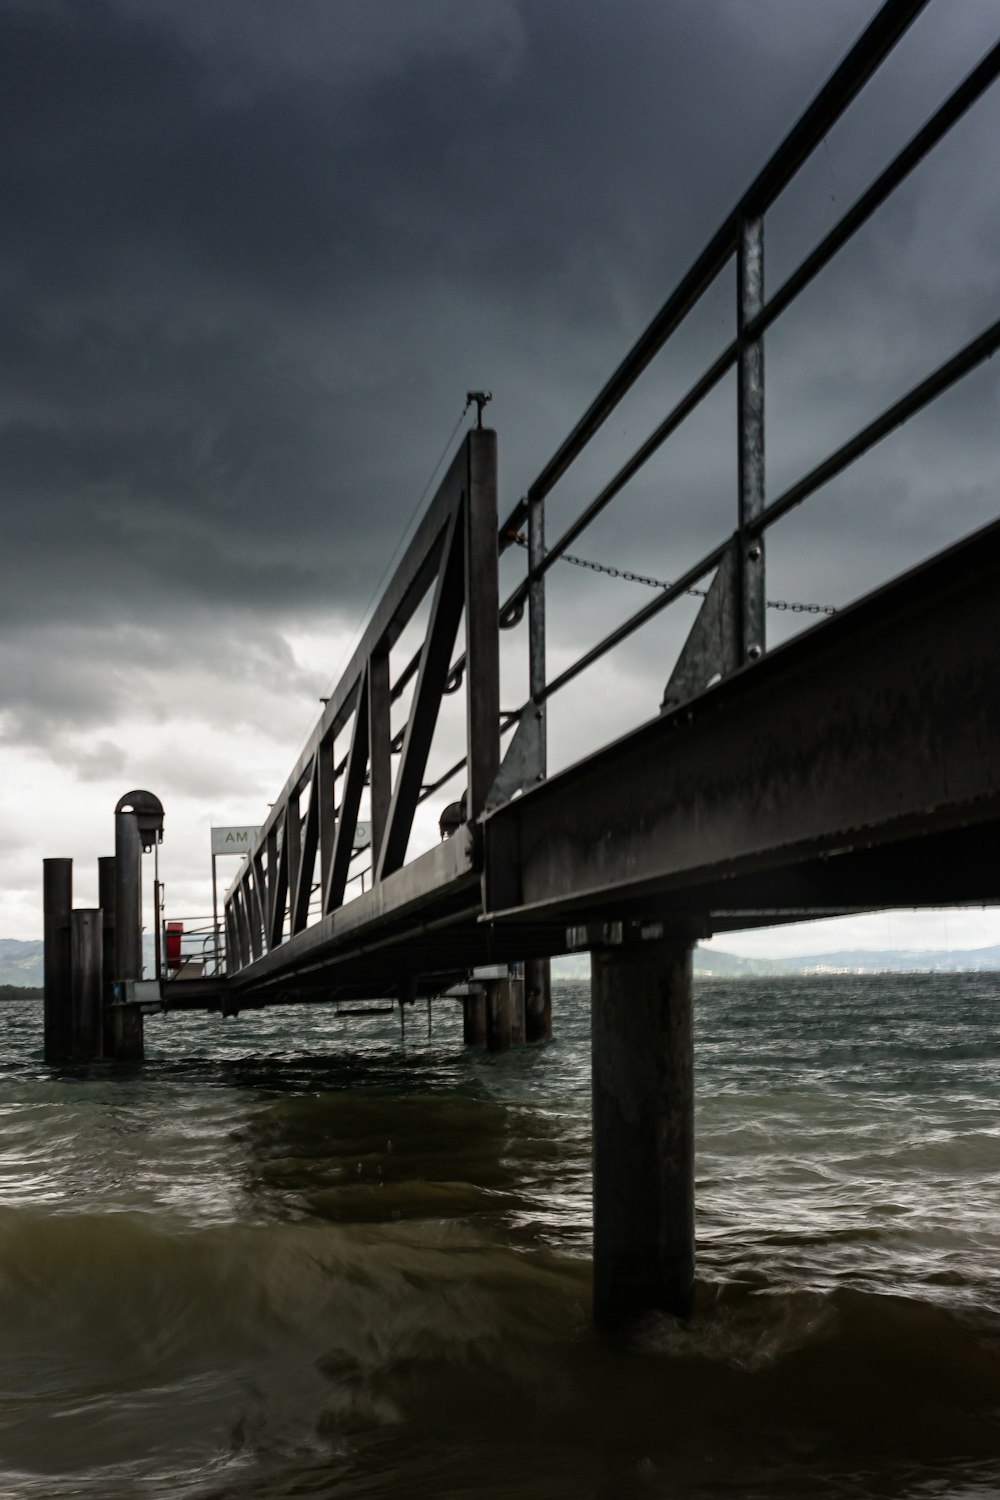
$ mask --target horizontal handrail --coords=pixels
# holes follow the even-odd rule
[[[860,229],[884,201],[905,180],[1000,75],[1000,43],[997,43],[808,255],[744,328],[744,338],[758,339],[794,301]],[[543,576],[717,385],[736,364],[740,343],[734,339],[685,393],[659,425],[548,550],[542,562],[528,571],[501,608],[501,618],[525,600],[532,578]]]
[[[755,523],[754,530],[763,531],[853,463],[912,416],[993,354],[1000,345],[1000,320],[997,320],[955,355],[940,366],[767,506]]]
[[[926,6],[930,0],[891,0],[879,11],[770,158],[751,185],[725,220],[548,463],[528,489],[529,501],[546,496],[614,410],[733,255],[742,221],[762,214],[771,206]],[[524,510],[510,516],[504,528],[517,524]]]
[[[741,226],[768,209],[925,5],[890,2],[879,12],[719,229],[582,417],[512,511],[500,534],[500,548],[521,537],[518,529],[532,506],[549,492],[706,291],[726,263],[739,253]],[[994,44],[764,303],[744,316],[741,330],[685,392],[645,440],[565,528],[555,543],[538,554],[500,608],[501,625],[523,608],[534,582],[540,581],[701,403],[740,362],[741,351],[760,339],[1000,76],[1000,42]],[[1000,325],[994,323],[778,496],[740,524],[744,542],[762,533],[996,351],[1000,338]],[[727,538],[660,595],[625,620],[534,696],[547,700],[628,637],[718,565],[729,543]]]

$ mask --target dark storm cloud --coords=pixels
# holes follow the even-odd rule
[[[5,684],[19,734],[43,736],[59,704],[79,724],[116,717],[129,699],[118,678],[56,637],[61,627],[110,651],[113,628],[140,620],[162,641],[215,628],[238,656],[242,619],[254,615],[253,640],[279,624],[335,608],[351,623],[384,565],[469,385],[491,384],[502,438],[503,505],[511,504],[874,9],[869,0],[805,9],[795,0],[711,4],[511,3],[393,5],[153,0],[9,3],[0,7],[0,195],[4,204],[0,371],[4,551],[0,608],[19,642]],[[785,346],[776,336],[768,374],[786,417],[776,416],[769,458],[777,478],[844,436],[925,369],[929,344],[945,358],[995,301],[997,195],[982,167],[995,113],[961,128],[947,171],[915,185],[854,249],[848,271],[813,294]],[[768,249],[777,270],[841,211],[875,168],[876,124],[898,145],[992,39],[990,17],[972,5],[919,25],[873,103],[864,102],[806,171],[796,199],[777,209]],[[720,496],[732,514],[732,432],[663,459],[594,541],[667,572],[718,536]],[[701,330],[693,328],[566,488],[567,505],[624,456],[728,335],[725,290]],[[913,521],[912,551],[941,542],[930,486],[899,485],[899,453],[863,480],[866,522],[865,559],[889,558],[902,509]],[[984,520],[984,446],[996,385],[981,383],[957,415],[968,474],[959,519]],[[816,559],[824,522],[789,555],[805,589],[837,590]],[[959,429],[931,421],[915,445],[933,458]],[[866,573],[846,541],[838,598]],[[669,539],[659,522],[665,492],[677,501]],[[855,334],[844,330],[863,286]]]

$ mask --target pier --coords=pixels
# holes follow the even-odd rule
[[[994,47],[773,292],[765,291],[765,223],[772,206],[924,7],[892,0],[875,17],[522,497],[500,504],[500,446],[518,439],[485,426],[488,392],[469,393],[477,412],[343,673],[225,893],[218,963],[200,975],[142,977],[140,867],[163,837],[164,810],[151,792],[128,792],[115,809],[115,855],[101,861],[101,907],[73,911],[70,860],[45,861],[46,1057],[141,1060],[143,1016],[177,1008],[233,1013],[298,1003],[394,1004],[407,1019],[420,999],[462,1004],[467,1046],[544,1045],[553,1031],[548,960],[570,950],[592,955],[595,1316],[611,1327],[655,1310],[687,1318],[695,1285],[692,946],[710,934],[863,910],[1000,902],[1000,733],[996,681],[1000,642],[1000,520],[988,525],[775,648],[767,649],[766,542],[774,526],[969,374],[1000,346],[1000,319],[984,328],[778,495],[765,485],[765,344],[768,331],[998,77],[1000,46]],[[546,656],[546,579],[579,539],[727,375],[736,377],[733,505],[729,530],[596,645],[550,676]],[[736,322],[720,354],[554,540],[546,534],[546,500],[721,274],[736,285]],[[641,724],[550,776],[546,734],[549,705],[563,689],[693,591],[702,602],[679,657],[662,663],[662,693]],[[445,773],[428,778],[429,757],[444,707],[463,709],[463,742]],[[501,642],[508,631],[522,654],[527,693],[515,709],[501,706]],[[440,842],[411,854],[415,818],[426,802],[439,817]],[[526,560],[522,579],[502,598],[499,568],[514,548]]]

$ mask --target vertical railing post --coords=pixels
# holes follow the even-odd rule
[[[224,906],[224,920],[226,937],[225,950],[225,972],[227,976],[237,973],[242,964],[235,898]]]
[[[249,920],[245,899],[245,888],[241,880],[234,893],[232,900],[236,916],[237,931],[239,950],[239,968],[244,968],[252,961],[252,955]]]
[[[547,734],[546,711],[542,699],[546,684],[546,586],[544,574],[535,574],[545,557],[545,530],[544,497],[534,498],[528,497],[528,560],[529,570],[528,611],[529,646],[529,695],[539,719],[537,778],[544,781],[547,771]]]
[[[737,250],[737,324],[739,344],[738,379],[738,506],[740,606],[739,613],[739,661],[741,665],[761,659],[765,649],[765,576],[763,535],[754,531],[753,524],[765,507],[764,397],[764,351],[762,334],[752,338],[745,337],[746,325],[760,312],[764,302],[764,236],[763,217],[759,215],[741,220]]]
[[[268,949],[275,947],[280,940],[280,933],[275,938],[276,910],[281,884],[280,859],[278,847],[278,825],[276,821],[268,831],[265,842],[267,874],[265,913],[266,917],[266,925],[265,942]]]
[[[465,593],[467,663],[466,674],[468,787],[466,817],[471,822],[482,812],[500,765],[499,704],[499,597],[497,531],[497,434],[489,429],[475,429],[468,434],[468,482],[466,498]]]
[[[294,909],[295,893],[298,888],[299,876],[302,854],[302,828],[300,788],[296,787],[289,797],[286,805],[283,841],[286,863],[289,914],[288,923],[290,937],[294,932]]]

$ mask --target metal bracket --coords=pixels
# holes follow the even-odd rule
[[[665,689],[661,710],[666,711],[703,691],[714,677],[726,677],[740,666],[738,642],[738,535],[735,535],[720,563]]]
[[[631,947],[644,942],[670,941],[677,942],[694,942],[713,935],[706,918],[695,916],[657,918],[653,917],[602,922],[591,922],[566,928],[566,952],[572,952],[607,947]]]
[[[484,804],[484,812],[488,812],[510,801],[514,794],[535,784],[542,778],[544,709],[532,700],[523,709],[516,729]]]

